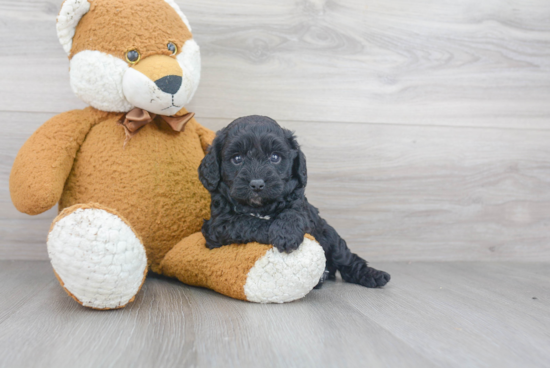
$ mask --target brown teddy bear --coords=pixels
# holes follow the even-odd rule
[[[18,153],[10,177],[10,189],[12,200],[17,209],[31,215],[42,213],[58,203],[60,213],[53,222],[47,241],[48,251],[55,273],[65,290],[79,303],[95,309],[121,308],[133,300],[144,281],[147,270],[177,278],[187,284],[207,287],[234,298],[257,302],[284,302],[301,298],[315,286],[323,272],[325,260],[322,249],[314,240],[306,238],[298,250],[290,254],[282,254],[270,246],[253,243],[208,250],[200,230],[203,220],[209,217],[209,195],[198,180],[197,168],[214,136],[213,132],[201,126],[185,108],[195,92],[200,78],[200,53],[187,19],[173,0],[65,0],[57,20],[58,37],[70,59],[70,79],[73,92],[92,107],[62,113],[49,120],[32,135]]]

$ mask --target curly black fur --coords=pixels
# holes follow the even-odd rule
[[[199,168],[199,179],[211,194],[211,219],[204,221],[202,232],[206,239],[207,246],[211,249],[234,243],[258,242],[275,246],[280,252],[292,252],[303,242],[304,234],[311,233],[324,249],[327,261],[326,272],[319,285],[327,278],[334,279],[336,270],[340,271],[342,277],[345,281],[369,287],[383,287],[390,279],[390,274],[367,266],[366,261],[350,251],[345,242],[329,224],[319,216],[319,210],[308,203],[305,193],[307,178],[306,159],[291,131],[282,128],[271,118],[259,116],[248,116],[236,120],[219,132]]]

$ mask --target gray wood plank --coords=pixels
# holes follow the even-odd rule
[[[295,130],[307,156],[309,177],[307,193],[309,199],[348,242],[351,249],[370,260],[503,260],[550,261],[550,165],[548,159],[550,155],[550,132],[544,131],[368,124],[339,124],[337,128],[332,124],[279,121],[282,125]],[[18,213],[11,203],[7,189],[9,170],[18,149],[33,129],[49,118],[52,114],[16,113],[0,113],[0,119],[11,122],[0,127],[0,211],[0,259],[46,259],[45,240],[50,224],[56,213],[55,209],[37,217],[31,217]],[[215,130],[228,124],[231,119],[209,119],[198,116],[201,123]]]
[[[197,302],[192,303],[196,329],[197,362],[199,366],[216,367],[228,365],[238,367],[357,367],[361,366],[376,367],[416,366],[423,367],[433,367],[429,358],[419,356],[416,352],[393,335],[380,328],[355,310],[344,300],[333,298],[330,292],[317,291],[313,292],[303,299],[289,304],[275,305],[256,305],[243,302],[236,302],[210,291],[191,288],[190,293]]]
[[[408,264],[379,264],[380,268],[392,273],[392,288],[384,289],[385,298],[375,298],[365,293],[351,292],[352,285],[344,284],[338,288],[330,289],[336,293],[335,297],[345,298],[350,304],[413,347],[421,354],[428,357],[439,366],[534,367],[547,367],[549,359],[550,331],[550,264],[478,263],[414,263]]]
[[[27,282],[18,277],[2,278],[1,290],[27,288],[32,277],[46,280],[46,285],[31,298],[16,308],[0,302],[0,316],[7,307],[14,312],[0,322],[0,365],[12,367],[98,367],[196,366],[201,367],[302,367],[306,366],[337,367],[433,367],[495,366],[504,367],[545,367],[550,357],[550,263],[429,262],[411,263],[379,263],[374,265],[392,273],[392,281],[386,288],[374,290],[337,281],[329,282],[300,301],[281,305],[259,305],[233,300],[205,289],[193,288],[165,278],[149,277],[135,302],[123,310],[104,312],[89,310],[78,305],[57,285],[48,262],[0,262],[0,271],[8,274],[18,266],[26,273]]]
[[[391,0],[385,2],[366,0],[319,0],[295,1],[241,0],[232,2],[229,17],[227,5],[219,0],[192,0],[179,3],[193,24],[195,36],[203,50],[203,81],[190,108],[207,117],[232,118],[253,113],[271,115],[283,120],[306,121],[355,122],[473,126],[549,128],[550,104],[550,48],[549,3],[539,0],[502,2],[495,0],[481,2],[474,0],[449,2]],[[72,95],[68,81],[68,62],[55,36],[55,15],[62,0],[27,0],[15,2],[4,0],[0,2],[0,111],[38,111],[59,112],[84,105]]]
[[[252,367],[355,366],[359,361],[373,367],[402,365],[406,362],[423,367],[431,367],[429,360],[419,356],[415,351],[353,310],[336,310],[333,315],[326,316],[322,298],[306,300],[286,305],[259,305],[233,300],[210,291],[188,287],[172,280],[149,278],[136,301],[124,310],[107,312],[91,311],[79,306],[66,295],[58,285],[51,284],[0,325],[0,362],[11,367],[23,366],[52,367],[86,367],[109,366],[115,367],[188,366],[213,367]],[[332,332],[336,326],[351,324],[353,330]],[[383,355],[377,351],[391,349],[393,354]],[[340,302],[331,302],[332,308],[340,308]],[[33,338],[29,341],[31,330]],[[361,349],[356,348],[359,341]]]
[[[27,301],[31,299],[45,287],[57,282],[52,276],[52,271],[49,262],[28,262],[6,261],[0,261],[0,296],[0,324],[9,317],[20,309]]]
[[[110,367],[195,366],[195,353],[192,349],[193,339],[193,328],[188,313],[189,309],[181,284],[161,281],[153,278],[148,279],[134,303],[123,311],[95,311],[82,307],[71,299],[58,284],[48,263],[42,262],[42,266],[49,269],[48,279],[52,282],[35,294],[35,296],[0,324],[0,365],[12,367]]]

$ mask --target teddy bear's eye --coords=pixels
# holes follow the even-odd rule
[[[126,59],[129,63],[134,64],[138,62],[140,58],[140,55],[138,51],[136,50],[131,50],[126,53]]]
[[[167,45],[167,49],[173,54],[171,55],[175,55],[177,52],[177,47],[174,43],[170,42]]]

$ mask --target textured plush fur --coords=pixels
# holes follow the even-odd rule
[[[118,212],[126,218],[142,239],[147,251],[149,265],[155,272],[159,272],[159,265],[165,254],[182,239],[200,230],[203,219],[209,216],[209,194],[198,180],[197,169],[204,156],[204,151],[214,138],[214,133],[203,127],[193,119],[187,124],[183,132],[175,132],[160,118],[146,125],[124,146],[125,136],[124,129],[116,123],[123,115],[102,112],[89,107],[83,110],[75,110],[55,116],[38,129],[24,145],[16,157],[10,178],[10,191],[13,202],[20,211],[30,214],[40,214],[59,202],[59,210],[78,204],[98,203],[107,208]]]
[[[160,115],[143,127],[128,142],[124,127],[119,122],[130,108],[137,107],[155,113],[180,116],[188,112],[183,106],[191,97],[200,80],[200,53],[186,18],[173,0],[66,0],[58,17],[58,36],[71,61],[71,83],[77,95],[92,106],[59,114],[42,125],[21,148],[14,162],[9,183],[12,201],[18,210],[33,215],[40,214],[58,203],[61,216],[83,209],[98,209],[117,216],[130,227],[145,249],[150,271],[175,277],[188,284],[207,287],[234,298],[259,302],[283,302],[296,299],[311,289],[324,268],[321,261],[315,270],[316,250],[322,256],[320,247],[310,246],[310,252],[273,255],[272,247],[257,243],[231,246],[211,251],[207,248],[200,230],[204,218],[209,218],[210,196],[198,179],[197,169],[215,135],[192,118],[182,131],[174,131]],[[65,226],[50,237],[51,245],[62,252],[50,252],[55,271],[58,260],[72,272],[57,274],[62,285],[74,297],[70,286],[87,279],[90,272],[102,283],[90,282],[85,296],[98,302],[108,286],[119,276],[128,281],[131,258],[113,267],[112,261],[133,250],[117,237],[115,228],[107,241],[104,234],[115,223],[107,218],[107,225],[98,220],[81,222],[74,226]],[[93,256],[87,257],[78,238],[72,234],[75,229],[85,234],[85,244],[103,243],[105,252],[96,246],[85,247]],[[139,51],[141,59],[131,64],[124,57],[129,50]],[[114,299],[131,290],[120,290],[122,283],[112,289]],[[291,294],[281,285],[281,280],[303,294]],[[99,309],[119,308],[107,303],[92,305]],[[163,89],[165,79],[182,83]],[[310,262],[308,273],[298,268],[305,262]],[[79,262],[79,257],[93,263],[88,267]],[[167,49],[168,42],[176,45],[177,52]],[[140,281],[144,274],[140,269],[136,276]]]
[[[85,0],[66,0],[58,17],[57,27],[59,40],[70,57],[70,76],[71,86],[75,94],[85,102],[100,110],[114,112],[127,112],[135,106],[160,115],[174,115],[191,100],[198,86],[200,78],[200,48],[193,39],[187,19],[176,4],[171,0],[94,0],[89,2]],[[168,75],[179,79],[179,89],[171,93],[162,89],[157,81]],[[126,61],[126,53],[132,49],[141,55],[138,63],[133,64]],[[168,49],[168,43],[174,44],[178,50],[174,53]]]
[[[382,287],[391,279],[389,274],[367,266],[367,262],[349,250],[346,243],[328,223],[320,217],[318,209],[308,203],[305,193],[307,181],[306,159],[291,131],[282,128],[272,119],[260,116],[248,116],[236,120],[219,132],[199,168],[199,178],[211,195],[211,218],[203,223],[202,232],[210,249],[234,243],[258,242],[272,245],[282,252],[292,252],[301,244],[306,233],[312,234],[323,247],[327,261],[325,277],[334,278],[337,269],[345,281],[369,287]]]

